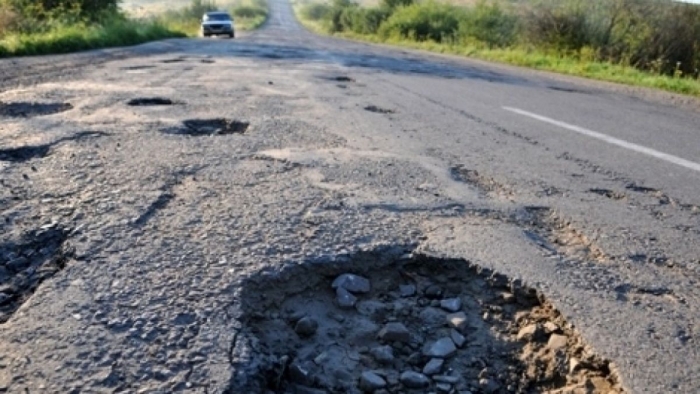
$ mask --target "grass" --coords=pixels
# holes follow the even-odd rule
[[[376,34],[360,34],[349,32],[329,33],[323,21],[316,21],[305,19],[301,10],[307,3],[302,0],[298,0],[292,5],[298,20],[308,29],[319,34],[331,35],[342,38],[374,43],[380,43],[447,54],[469,57],[489,61],[575,76],[635,86],[657,89],[682,94],[700,97],[700,80],[692,78],[683,78],[664,75],[643,71],[627,65],[589,60],[574,56],[553,52],[548,52],[542,49],[515,46],[502,48],[490,48],[483,43],[461,44],[438,43],[433,41],[418,41],[402,38],[391,37],[383,38]]]
[[[0,57],[69,53],[83,50],[134,45],[161,39],[198,36],[201,15],[189,16],[174,11],[164,13],[159,16],[149,12],[133,14],[128,17],[118,15],[107,19],[100,23],[87,24],[59,25],[47,31],[32,33],[5,32],[0,35]],[[259,0],[232,1],[229,8],[235,19],[237,30],[253,30],[264,24],[267,19],[268,11],[266,2]],[[131,4],[132,8],[140,2],[135,0]],[[185,5],[190,2],[182,0],[180,5]],[[143,7],[149,6],[147,1]]]
[[[66,53],[91,49],[134,45],[150,41],[175,37],[184,37],[183,33],[169,28],[159,23],[151,21],[146,23],[115,17],[100,24],[90,25],[84,25],[60,26],[46,32],[29,34],[10,33],[0,38],[0,57]]]

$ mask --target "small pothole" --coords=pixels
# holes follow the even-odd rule
[[[0,149],[0,161],[21,163],[37,158],[42,158],[47,156],[50,151],[50,145],[40,145],[38,146],[29,146],[14,148]]]
[[[235,134],[242,134],[246,132],[250,126],[249,122],[234,120],[223,118],[216,118],[214,119],[193,119],[183,121],[183,127],[164,130],[164,132],[171,134],[178,134],[196,136],[209,136]]]
[[[167,59],[162,60],[161,63],[167,64],[185,62],[188,58],[185,56],[175,58]]]
[[[618,192],[612,190],[600,188],[590,188],[589,192],[602,196],[606,197],[613,200],[622,200],[626,198],[626,194]]]
[[[72,253],[64,244],[68,236],[68,230],[53,226],[48,227],[28,232],[18,241],[7,240],[0,244],[0,323],[6,322],[12,315],[34,292],[42,282],[50,278],[65,267]]]
[[[395,113],[395,111],[391,109],[382,108],[374,105],[369,105],[364,108],[367,111],[376,113],[387,114],[391,114]]]
[[[159,97],[152,97],[148,98],[136,98],[128,101],[126,105],[133,106],[163,106],[172,105],[175,103],[171,99]]]
[[[390,254],[364,253],[338,258],[342,263],[304,263],[276,272],[267,271],[250,278],[240,286],[239,300],[244,325],[232,344],[231,359],[236,371],[230,392],[316,393],[349,393],[372,392],[395,393],[457,392],[514,393],[560,393],[564,392],[619,393],[624,391],[609,361],[596,354],[556,309],[538,292],[506,277],[478,267],[464,260]]]
[[[352,78],[347,76],[337,76],[330,78],[330,79],[337,82],[342,82],[346,83],[355,82],[355,79]]]
[[[26,102],[20,102],[8,103],[0,102],[0,116],[9,117],[16,117],[25,118],[37,116],[41,116],[54,114],[70,110],[74,107],[69,103],[48,103]]]

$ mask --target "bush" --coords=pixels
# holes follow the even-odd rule
[[[243,18],[250,18],[265,17],[267,14],[267,10],[254,6],[248,5],[244,5],[233,9],[233,13],[234,17]]]
[[[392,37],[425,41],[429,40],[437,42],[449,41],[455,39],[461,22],[465,17],[464,9],[452,5],[427,2],[397,8],[379,28],[379,35],[385,38]]]
[[[107,14],[113,14],[117,12],[119,0],[1,0],[5,5],[10,7],[25,17],[40,20],[52,19],[61,14],[68,14],[75,15],[92,20],[97,20],[104,17]]]
[[[331,6],[323,3],[312,3],[306,5],[301,9],[301,13],[304,18],[313,21],[318,21],[328,19],[330,14],[332,10]]]
[[[459,26],[459,36],[462,38],[471,39],[483,42],[492,47],[502,47],[511,45],[515,42],[518,27],[517,18],[513,13],[508,13],[501,8],[497,3],[492,4],[488,4],[484,1],[480,1],[474,8],[467,11]]]

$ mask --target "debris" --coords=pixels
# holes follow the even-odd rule
[[[410,333],[404,324],[396,322],[392,322],[385,325],[380,331],[378,335],[381,340],[388,342],[399,342],[406,343],[410,341]]]
[[[430,381],[428,377],[423,374],[416,372],[410,371],[406,371],[401,374],[399,379],[402,384],[408,388],[419,389],[428,387],[430,385]]]

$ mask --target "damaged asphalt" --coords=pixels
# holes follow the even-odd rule
[[[588,392],[693,393],[700,391],[699,306],[700,173],[503,110],[513,106],[697,162],[700,116],[690,100],[672,107],[666,96],[479,62],[318,37],[299,27],[287,2],[272,0],[271,18],[264,28],[235,40],[170,40],[135,47],[58,56],[0,60],[0,392],[191,393],[380,391],[395,392],[560,392],[577,387]],[[370,279],[371,292],[339,292],[331,286],[335,277],[351,272]],[[378,335],[388,323],[404,324],[408,341],[386,341]],[[325,357],[348,366],[327,379],[312,374]],[[455,332],[443,315],[462,312],[469,323]]]

